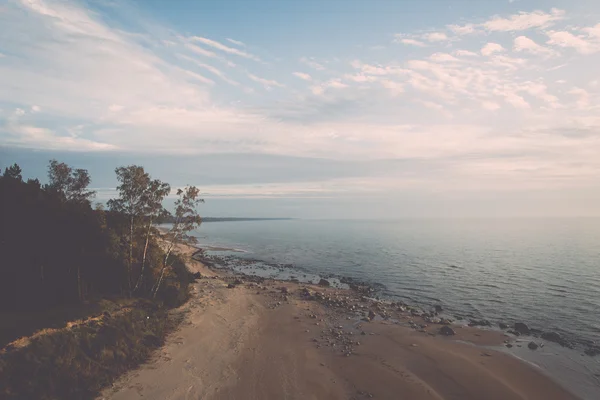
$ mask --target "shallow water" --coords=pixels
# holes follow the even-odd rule
[[[441,304],[449,313],[466,317],[485,318],[495,323],[522,321],[534,328],[557,332],[580,344],[578,350],[559,351],[557,357],[570,358],[563,354],[573,354],[573,363],[590,372],[591,383],[598,378],[593,375],[600,372],[600,358],[583,357],[579,355],[587,344],[600,341],[600,219],[524,219],[498,220],[471,219],[463,220],[336,221],[330,220],[301,220],[204,223],[196,234],[201,244],[245,250],[236,256],[261,260],[268,263],[289,264],[311,274],[334,274],[385,285],[380,292],[381,296],[423,305]]]

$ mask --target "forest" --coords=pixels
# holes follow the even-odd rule
[[[108,201],[105,206],[92,203],[96,193],[90,189],[91,178],[87,170],[75,168],[52,159],[48,165],[47,184],[41,184],[39,179],[23,180],[21,168],[15,163],[0,173],[0,311],[36,311],[80,303],[108,296],[120,296],[130,298],[145,298],[167,303],[172,307],[185,301],[190,277],[183,263],[172,252],[179,242],[194,239],[187,235],[201,223],[197,207],[202,200],[196,187],[190,186],[176,190],[175,206],[172,214],[163,207],[163,201],[171,192],[170,185],[152,177],[140,166],[132,165],[115,168],[118,197]],[[166,218],[171,222],[170,230],[161,236],[154,225]]]

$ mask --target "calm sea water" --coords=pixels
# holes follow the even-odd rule
[[[247,251],[243,256],[274,263],[291,264],[308,272],[320,274],[336,274],[383,285],[380,296],[423,305],[441,304],[451,314],[488,319],[494,323],[524,321],[533,328],[556,331],[579,343],[600,342],[600,219],[505,219],[360,221],[308,220],[232,222],[204,223],[196,233],[201,244],[238,248]],[[586,356],[586,369],[593,373],[597,362]]]

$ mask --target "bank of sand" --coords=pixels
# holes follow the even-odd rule
[[[105,390],[101,398],[115,400],[148,399],[164,400],[177,399],[258,399],[404,399],[567,400],[576,398],[534,368],[507,354],[490,350],[480,346],[501,345],[506,338],[500,333],[468,328],[453,327],[457,334],[450,339],[437,334],[440,325],[430,325],[423,331],[395,324],[394,320],[406,322],[412,319],[420,325],[423,321],[393,307],[383,307],[368,301],[362,301],[359,293],[297,284],[268,281],[258,283],[246,281],[231,288],[227,287],[234,277],[211,270],[199,262],[191,260],[192,248],[182,246],[180,250],[189,260],[189,270],[200,272],[204,277],[195,283],[191,300],[177,312],[186,312],[185,321],[150,362],[125,376],[111,388]],[[356,319],[349,319],[351,305],[362,306],[361,312],[389,313],[392,319],[358,323]]]

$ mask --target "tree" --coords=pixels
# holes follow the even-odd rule
[[[147,221],[146,238],[143,253],[141,271],[133,291],[136,292],[139,288],[144,276],[148,246],[153,223],[156,219],[169,214],[162,205],[162,201],[171,191],[170,185],[159,180],[152,180],[144,194],[143,204],[144,202],[143,214]]]
[[[132,278],[133,252],[133,241],[134,229],[137,219],[143,215],[147,198],[147,193],[151,182],[149,174],[145,172],[143,167],[134,165],[123,167],[119,167],[114,170],[121,185],[117,186],[119,193],[119,198],[109,200],[107,204],[112,211],[121,212],[127,215],[129,219],[129,255],[127,276],[129,294],[131,294]]]
[[[14,163],[13,165],[5,169],[3,176],[6,178],[13,179],[20,181],[22,180],[22,171],[18,164]]]
[[[165,272],[170,266],[168,263],[170,254],[176,245],[182,241],[187,240],[195,241],[195,238],[189,236],[189,232],[193,230],[199,226],[201,219],[196,209],[200,203],[204,203],[203,199],[199,198],[199,190],[194,186],[186,186],[186,189],[178,189],[177,194],[178,198],[175,203],[175,220],[172,227],[166,235],[166,238],[168,242],[159,278],[153,289],[153,297],[155,298],[162,282]]]
[[[96,192],[87,190],[87,188],[91,181],[88,171],[84,169],[73,169],[65,163],[60,163],[55,159],[49,161],[48,172],[49,183],[46,188],[59,194],[65,200],[80,203],[89,202],[92,197],[95,196]]]

